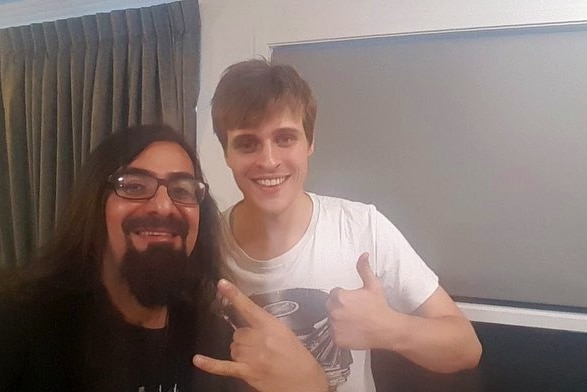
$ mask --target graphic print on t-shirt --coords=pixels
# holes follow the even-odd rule
[[[265,310],[285,323],[296,335],[324,368],[329,380],[331,390],[344,383],[350,374],[350,366],[352,362],[352,356],[350,350],[341,348],[335,345],[329,332],[328,315],[325,304],[329,294],[317,289],[295,288],[250,296],[252,300]],[[233,325],[239,326],[243,324],[236,314],[227,309],[226,316]]]

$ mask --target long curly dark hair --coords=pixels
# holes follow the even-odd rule
[[[49,240],[37,253],[23,271],[19,271],[18,278],[12,280],[7,291],[22,299],[30,297],[43,298],[45,293],[54,298],[58,293],[74,295],[92,293],[101,283],[101,272],[102,255],[107,243],[105,212],[106,201],[112,190],[107,178],[118,169],[130,163],[148,146],[155,142],[162,141],[177,143],[186,151],[192,161],[197,179],[205,182],[197,154],[174,129],[166,125],[155,124],[134,126],[115,132],[98,146],[90,155],[75,182],[69,200]],[[199,233],[195,247],[190,256],[189,283],[181,297],[189,304],[203,311],[208,310],[215,296],[215,284],[218,277],[218,270],[223,252],[224,235],[222,230],[221,215],[212,196],[208,194],[200,205]]]

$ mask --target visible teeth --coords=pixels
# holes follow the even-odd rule
[[[171,233],[165,232],[155,232],[145,231],[141,231],[137,233],[141,236],[162,236],[171,237],[172,235]]]
[[[256,182],[261,185],[269,187],[271,187],[279,185],[285,181],[286,177],[279,177],[281,178],[261,179],[257,179]]]

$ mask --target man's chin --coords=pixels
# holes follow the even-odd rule
[[[121,276],[127,283],[131,292],[144,307],[152,308],[169,305],[175,301],[181,294],[188,264],[188,258],[184,249],[176,249],[173,244],[165,243],[150,243],[142,252],[133,246],[129,248],[123,258],[121,265]]]

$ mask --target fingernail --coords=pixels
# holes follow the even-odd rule
[[[198,367],[205,366],[206,362],[206,357],[199,354],[196,354],[193,358],[193,364]]]
[[[218,283],[218,286],[221,287],[228,288],[230,287],[230,283],[225,279],[220,279]]]

